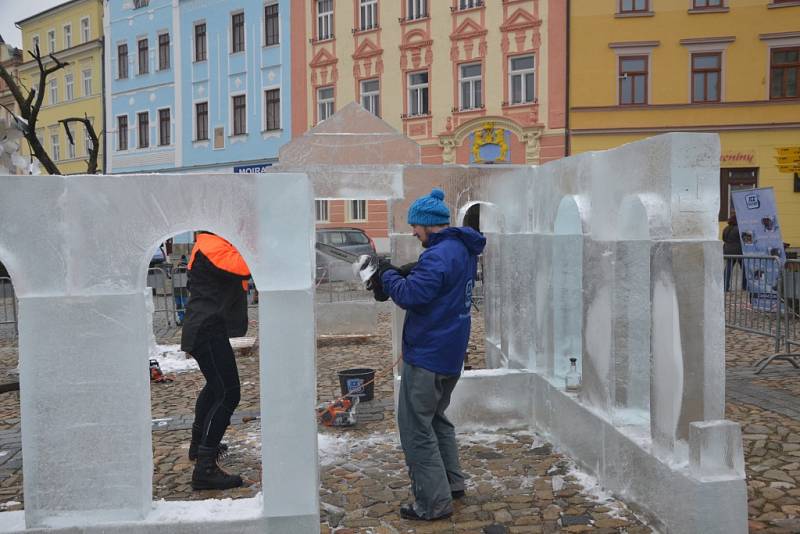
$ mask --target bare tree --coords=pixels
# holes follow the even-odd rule
[[[48,54],[53,64],[45,66],[44,62],[37,44],[35,51],[27,51],[37,63],[40,73],[37,86],[32,88],[27,88],[7,70],[4,66],[0,65],[0,75],[10,90],[20,109],[20,116],[23,120],[23,127],[24,135],[29,144],[32,153],[49,174],[58,175],[62,173],[42,145],[36,134],[36,125],[44,97],[47,77],[70,64],[61,61],[52,54]],[[59,121],[65,127],[69,141],[73,144],[73,138],[68,126],[70,122],[79,122],[83,123],[94,146],[88,148],[87,172],[92,174],[96,172],[99,152],[99,138],[89,118],[70,117]],[[14,111],[6,108],[12,115]]]

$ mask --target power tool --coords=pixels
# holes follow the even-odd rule
[[[359,397],[350,398],[344,397],[333,401],[321,404],[317,408],[317,419],[324,425],[330,427],[348,427],[356,424],[356,408],[359,402]]]

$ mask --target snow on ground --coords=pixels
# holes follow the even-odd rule
[[[180,345],[156,345],[155,350],[155,356],[150,356],[157,360],[163,373],[177,373],[191,371],[199,369],[197,362],[192,358],[188,358],[185,352],[180,350]],[[253,337],[240,337],[238,338],[231,338],[230,342],[233,349],[252,347],[257,339]]]

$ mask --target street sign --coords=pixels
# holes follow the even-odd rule
[[[236,166],[233,167],[233,173],[262,173],[266,172],[274,164],[270,163],[264,163],[260,164],[256,164]]]
[[[776,151],[779,157],[787,157],[800,158],[800,146],[796,146],[792,147],[782,147],[776,148]]]

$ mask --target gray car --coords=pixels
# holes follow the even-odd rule
[[[355,255],[369,254],[376,255],[375,245],[371,238],[361,229],[349,227],[339,227],[335,228],[325,228],[316,230],[316,241],[335,247]],[[317,252],[317,280],[331,281],[350,280],[355,280],[351,265],[347,263]]]

